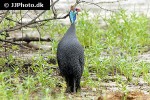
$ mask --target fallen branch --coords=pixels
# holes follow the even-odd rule
[[[10,43],[14,45],[17,45],[24,48],[32,48],[36,50],[43,49],[33,44],[29,43],[17,43],[12,41],[0,39],[0,41]]]
[[[10,43],[16,45],[20,45],[18,46],[24,47],[22,44],[14,42],[7,40],[0,39],[0,41]]]
[[[50,38],[45,38],[33,37],[29,37],[25,36],[27,37],[15,38],[11,38],[7,39],[7,40],[15,42],[18,41],[24,41],[28,43],[30,43],[32,41],[45,41],[50,42],[54,40]]]
[[[21,44],[29,48],[31,48],[36,50],[40,50],[41,49],[42,51],[42,48],[41,48],[36,45],[29,43],[23,43]]]

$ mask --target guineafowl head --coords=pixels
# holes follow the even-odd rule
[[[76,17],[76,16],[80,10],[81,9],[76,8],[73,6],[72,5],[69,13],[69,15],[71,24],[75,23]]]

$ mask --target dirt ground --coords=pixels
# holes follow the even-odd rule
[[[124,100],[124,98],[126,98],[125,100],[150,100],[150,85],[141,78],[139,78],[133,77],[133,80],[138,80],[138,84],[134,85],[136,84],[132,83],[127,85],[127,90],[129,90],[128,94],[125,94],[121,92],[118,91],[120,91],[117,86],[117,85],[113,80],[112,78],[105,79],[108,81],[99,83],[99,88],[92,88],[82,87],[82,89],[81,93],[77,94],[66,94],[68,98],[68,99],[79,100],[118,100]],[[145,14],[148,16],[150,16],[150,9],[149,11],[150,0],[129,0],[127,1],[123,1],[120,5],[127,10],[129,11],[127,12],[132,12],[134,11],[141,14]],[[59,7],[56,7],[59,11],[63,13],[66,12],[67,6],[69,9],[69,6],[74,3],[67,0],[66,0],[67,2],[60,0],[60,2],[56,5]],[[13,52],[14,56],[16,56],[16,55],[23,58],[23,59],[30,58],[33,56],[37,56],[37,55],[36,51],[34,54],[30,49],[29,52],[27,52],[21,51],[21,54],[18,54],[18,52]],[[97,10],[100,9],[94,6],[87,6],[86,10],[87,9],[90,9],[90,12],[93,13],[101,13],[101,15],[109,15],[110,13],[110,12],[102,10]],[[147,52],[143,53],[143,54],[138,56],[139,61],[141,61],[150,62],[150,50]],[[114,3],[116,4],[109,4],[111,5],[106,4],[102,4],[102,8],[103,7],[107,9],[109,8],[112,10],[116,9],[118,4],[119,3]],[[42,47],[48,50],[51,48],[48,43],[47,45],[46,45]],[[61,23],[67,24],[65,23],[70,21],[68,19],[60,20],[63,22]],[[87,5],[80,5],[78,6],[82,8],[86,6]],[[0,55],[2,56],[3,55],[4,57],[4,53],[0,51]],[[99,1],[100,0],[95,0],[95,2]],[[102,24],[103,24],[103,22],[99,22]],[[86,0],[89,1],[93,1],[91,0]],[[123,75],[122,78],[124,79]],[[24,19],[27,20],[29,19]],[[16,34],[15,37],[17,36]],[[95,77],[94,75],[93,77]],[[45,54],[46,56],[46,53]]]

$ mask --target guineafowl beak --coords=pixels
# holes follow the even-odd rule
[[[69,15],[71,23],[75,23],[76,17],[76,16],[78,13],[79,11],[80,13],[80,9],[76,8],[73,6],[71,6],[71,9]]]

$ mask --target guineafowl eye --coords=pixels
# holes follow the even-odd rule
[[[75,8],[74,6],[71,6],[71,9],[69,14],[71,23],[71,25],[59,43],[57,49],[57,60],[59,68],[61,74],[65,79],[67,86],[66,92],[78,92],[76,91],[80,90],[80,80],[83,72],[84,66],[84,51],[81,45],[76,36],[76,31],[75,27],[76,15],[80,10]]]

